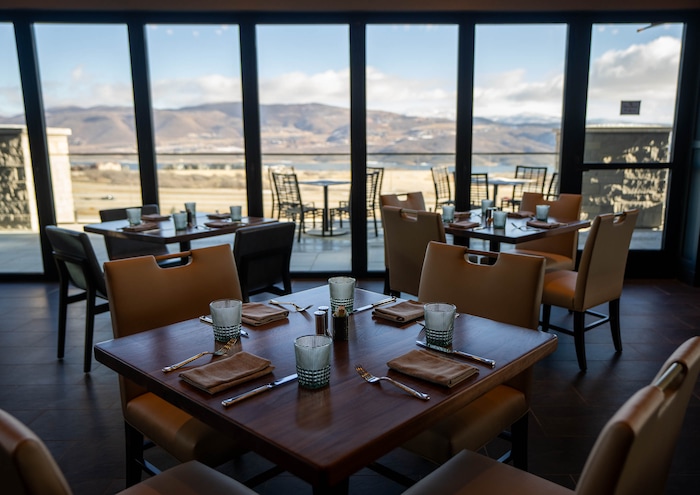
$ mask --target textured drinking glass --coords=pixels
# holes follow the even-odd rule
[[[185,230],[187,227],[187,212],[178,212],[173,214],[173,219],[175,230]]]
[[[194,202],[186,202],[185,204],[185,208],[188,218],[188,223],[193,226],[197,225],[196,214],[196,203]]]
[[[210,310],[212,319],[212,323],[215,339],[220,342],[226,342],[235,337],[238,338],[240,335],[242,304],[241,300],[229,299],[223,299],[214,301],[210,303]]]
[[[353,312],[354,302],[355,285],[356,281],[355,278],[349,277],[341,276],[339,277],[332,277],[328,279],[330,298],[331,313],[335,313],[339,306],[344,306],[348,314]]]
[[[454,221],[454,217],[455,207],[452,205],[443,205],[442,208],[442,216],[443,222],[452,222]]]
[[[504,229],[506,225],[507,212],[500,210],[494,210],[493,213],[493,227],[497,229]]]
[[[489,208],[493,207],[493,200],[487,199],[483,199],[481,202],[481,207],[482,215],[486,213],[486,212]]]
[[[443,347],[450,347],[453,341],[454,321],[456,313],[456,306],[448,303],[428,303],[424,307],[426,343]]]
[[[126,213],[129,224],[131,226],[139,225],[141,222],[141,208],[127,208]]]
[[[549,212],[550,206],[548,205],[536,205],[536,219],[540,221],[547,221],[548,219]]]
[[[329,383],[330,375],[330,361],[332,338],[324,335],[307,335],[296,338],[294,344],[295,349],[296,367],[300,387],[312,389],[320,388],[325,386]]]
[[[231,220],[235,222],[240,221],[241,221],[242,217],[242,207],[240,206],[231,206],[230,209],[230,214]]]

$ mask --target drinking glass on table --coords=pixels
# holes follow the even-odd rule
[[[296,369],[300,386],[305,388],[314,389],[324,387],[329,383],[330,373],[330,354],[333,338],[323,335],[307,335],[296,338],[294,343],[296,364]]]
[[[355,285],[356,281],[355,278],[343,276],[333,277],[328,279],[331,311],[333,313],[337,312],[338,307],[344,306],[348,314],[353,312],[354,304]]]
[[[507,212],[500,210],[493,210],[493,225],[494,229],[505,229],[506,226]]]
[[[177,212],[172,215],[175,230],[185,230],[187,227],[187,212]]]
[[[545,223],[548,219],[549,212],[550,206],[548,205],[536,205],[536,220],[541,221],[545,221]]]
[[[235,206],[230,206],[230,216],[232,221],[235,222],[241,221],[242,217],[242,207],[237,205]]]
[[[141,208],[127,208],[126,211],[127,218],[130,226],[135,226],[141,224]]]
[[[215,339],[220,342],[227,342],[231,339],[240,337],[242,306],[242,301],[233,299],[223,299],[210,302],[210,309],[212,320],[212,325]]]
[[[456,306],[448,303],[427,303],[424,308],[426,343],[430,345],[436,345],[442,347],[451,347],[453,339],[454,325],[454,321],[456,313]]]
[[[189,226],[196,226],[197,222],[196,215],[196,202],[185,202],[185,208],[187,215],[187,222]]]

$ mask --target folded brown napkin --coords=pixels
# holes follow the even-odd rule
[[[390,361],[387,364],[389,368],[413,377],[418,378],[447,387],[452,387],[465,380],[473,375],[478,373],[478,369],[465,363],[460,363],[427,351],[416,349]]]
[[[125,227],[121,230],[129,232],[137,232],[150,230],[159,229],[159,224],[150,222],[146,222],[138,225]]]
[[[558,227],[562,225],[562,224],[556,222],[550,223],[545,221],[535,220],[530,220],[525,223],[529,226],[537,228],[550,229]]]
[[[259,326],[278,320],[284,319],[288,317],[289,311],[281,308],[278,308],[261,303],[243,303],[242,310],[241,321],[246,324],[253,326]]]
[[[454,214],[454,219],[456,222],[468,219],[471,215],[471,211],[457,212],[457,210]]]
[[[216,228],[231,227],[236,225],[236,222],[227,221],[221,220],[215,220],[213,221],[205,222],[204,225],[209,227]]]
[[[229,357],[180,373],[180,378],[184,381],[211,394],[217,393],[226,389],[269,373],[274,369],[270,361],[249,353],[242,351]]]
[[[228,213],[214,213],[210,214],[206,214],[208,218],[214,220],[221,220],[230,219],[230,214]]]
[[[373,312],[374,316],[398,322],[407,322],[424,317],[424,303],[410,300],[412,301],[404,301],[388,307],[384,306],[375,308]]]
[[[141,216],[142,221],[149,222],[158,222],[165,221],[170,219],[170,215],[150,214],[145,214]]]
[[[463,220],[464,221],[453,222],[448,225],[453,228],[464,229],[468,229],[480,226],[480,223],[475,221]]]
[[[512,218],[528,218],[534,216],[534,212],[526,211],[522,210],[522,211],[513,212],[509,212],[507,213],[507,217]]]

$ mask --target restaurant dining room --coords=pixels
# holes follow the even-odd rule
[[[700,59],[700,9],[696,0],[484,2],[480,0],[426,2],[151,0],[112,2],[4,0],[0,5],[0,369],[0,493],[13,495],[192,494],[458,494],[487,493],[631,495],[700,493]]]

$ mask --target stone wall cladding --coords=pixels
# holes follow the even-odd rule
[[[0,230],[32,230],[32,224],[29,196],[29,188],[34,186],[28,184],[25,167],[24,152],[22,142],[23,129],[4,129],[0,136]]]

